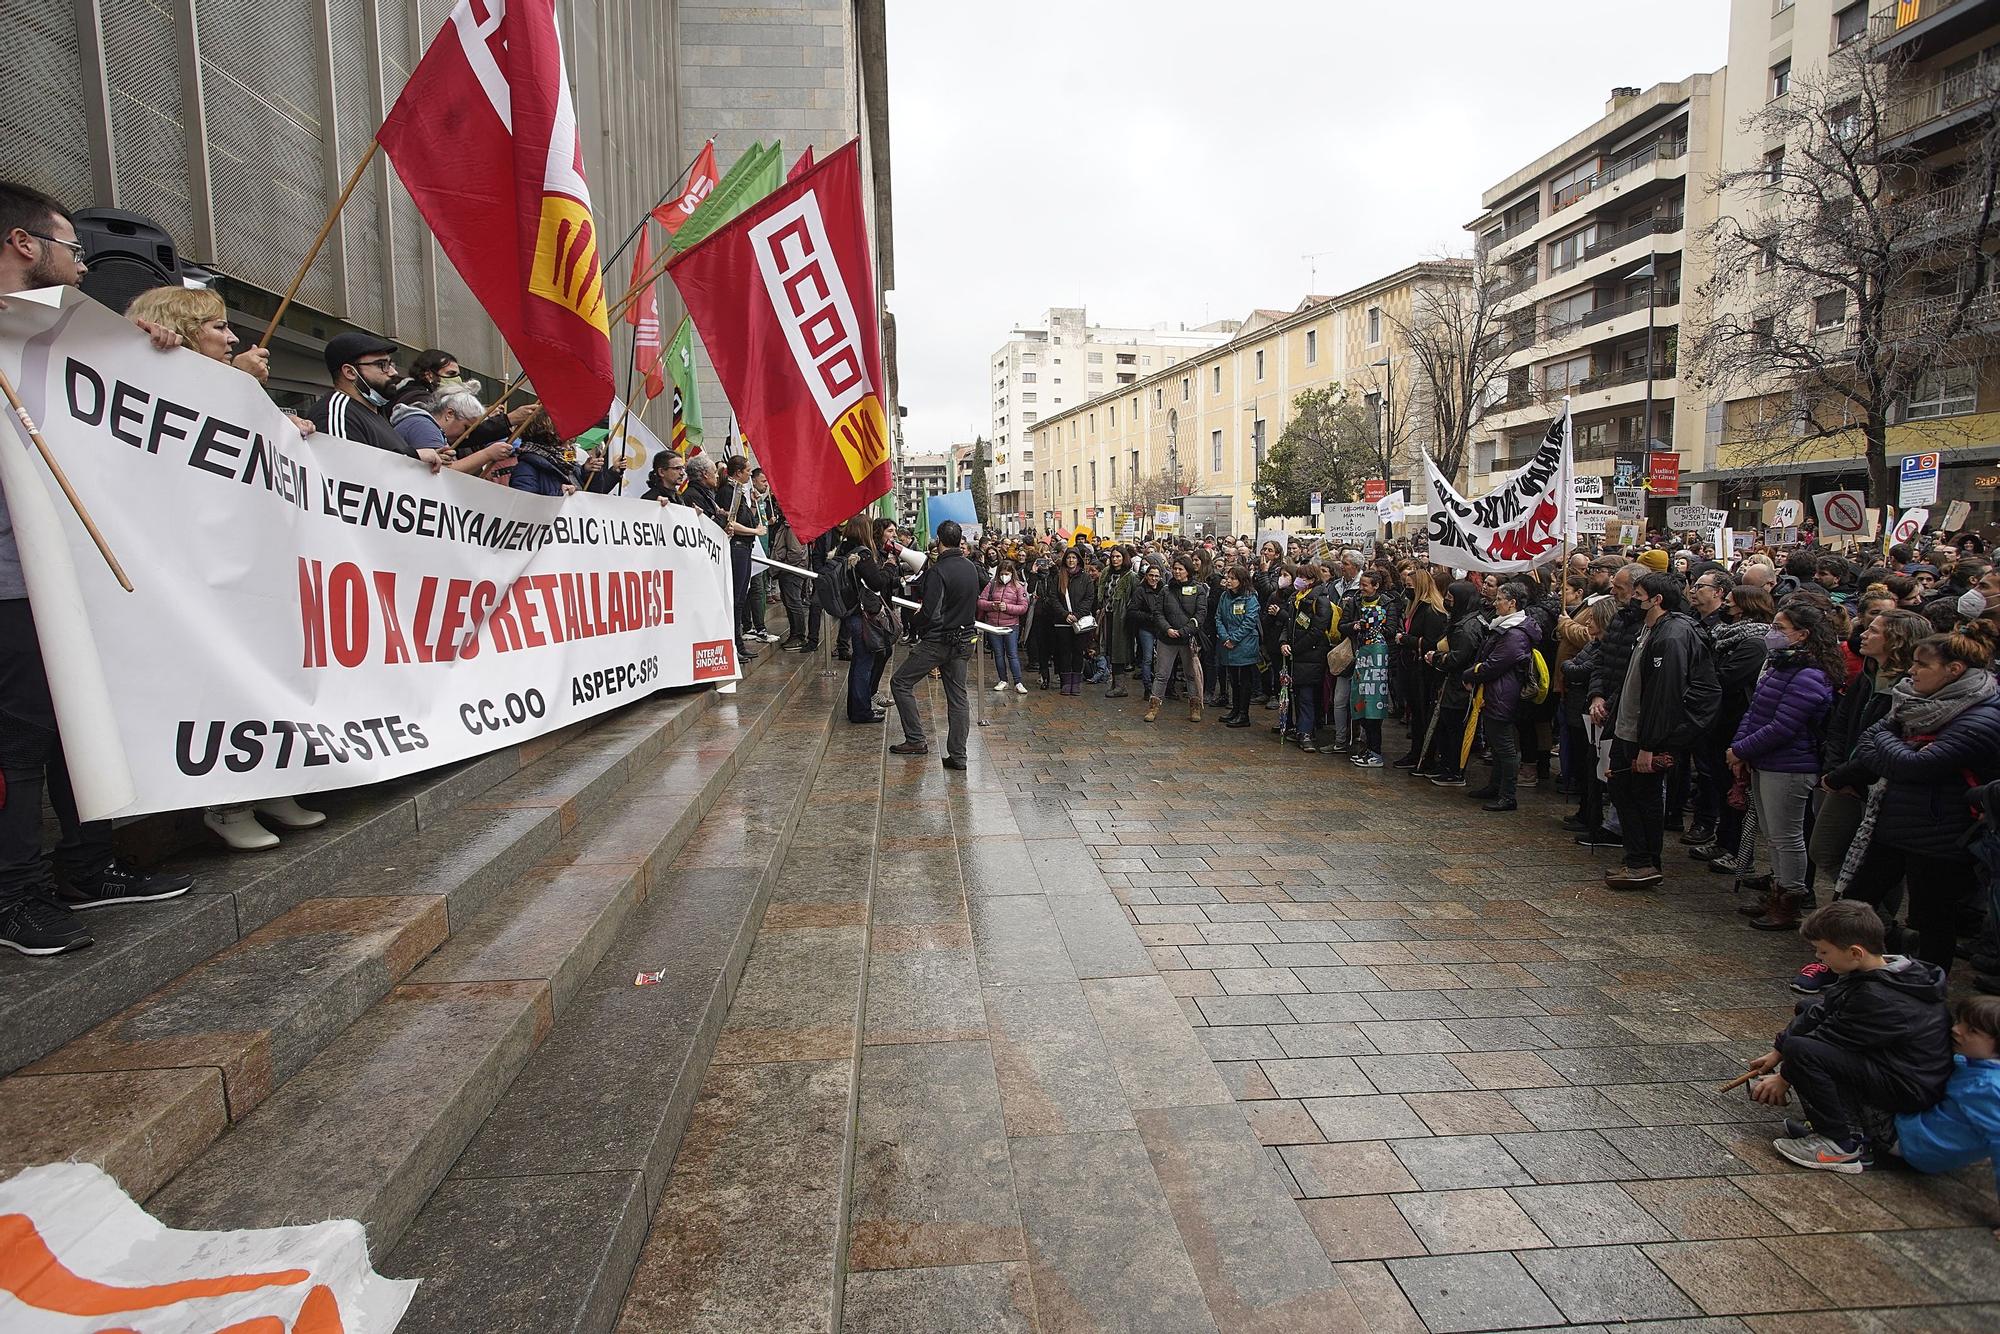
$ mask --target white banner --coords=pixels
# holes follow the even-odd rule
[[[1573,464],[1568,400],[1531,459],[1520,468],[1497,480],[1491,492],[1470,500],[1460,495],[1427,454],[1424,460],[1430,501],[1427,537],[1431,562],[1460,570],[1499,574],[1529,569],[1560,556],[1565,536],[1575,533]]]
[[[0,463],[52,684],[102,671],[108,687],[57,693],[56,707],[84,819],[222,804],[368,784],[462,760],[563,726],[667,686],[736,678],[729,563],[723,534],[691,510],[612,496],[540,497],[448,471],[434,476],[411,459],[324,435],[302,438],[247,375],[188,350],[159,353],[129,323],[77,292],[52,307],[16,300],[0,316],[0,361],[137,591],[123,592],[14,423],[0,428]]]
[[[147,1214],[104,1171],[90,1164],[67,1163],[27,1168],[0,1185],[0,1233],[14,1281],[0,1281],[0,1327],[17,1334],[82,1334],[113,1329],[153,1334],[205,1334],[220,1330],[316,1330],[363,1334],[387,1334],[400,1322],[418,1286],[415,1281],[387,1279],[372,1271],[362,1224],[351,1220],[255,1230],[201,1231],[170,1229]]]

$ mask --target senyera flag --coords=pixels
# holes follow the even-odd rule
[[[657,206],[650,215],[662,224],[670,236],[676,233],[715,188],[719,179],[713,139],[709,139],[697,157],[681,194]]]
[[[889,441],[874,281],[861,192],[859,142],[852,141],[674,260],[668,269],[703,340],[719,378],[794,530],[806,542],[858,512],[890,489]]]
[[[599,247],[552,0],[459,0],[376,136],[442,247],[512,348],[559,432],[578,435],[604,418],[615,387]]]

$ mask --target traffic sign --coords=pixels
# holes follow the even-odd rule
[[[1823,536],[1853,536],[1861,534],[1865,526],[1866,507],[1864,491],[1843,490],[1823,493],[1814,497]]]
[[[1310,496],[1310,511],[1316,517],[1323,512],[1323,494],[1319,491],[1313,491]]]
[[[1935,452],[1903,456],[1900,471],[1899,505],[1904,508],[1930,505],[1937,500],[1939,464],[1939,455]]]

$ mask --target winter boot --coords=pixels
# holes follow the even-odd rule
[[[1747,917],[1759,917],[1767,914],[1773,905],[1777,892],[1771,877],[1754,877],[1747,879],[1739,879],[1734,883],[1738,898],[1737,912]]]
[[[1801,889],[1781,889],[1775,891],[1765,912],[1749,921],[1749,925],[1755,929],[1766,931],[1789,931],[1796,930],[1803,915],[1807,899],[1807,892]]]
[[[1110,699],[1119,699],[1126,698],[1130,695],[1123,683],[1123,672],[1117,669],[1113,669],[1110,680],[1111,684],[1104,697]]]
[[[1190,709],[1189,716],[1191,721],[1200,723],[1203,719],[1203,702],[1200,693],[1191,693],[1189,698],[1190,702]]]
[[[1156,722],[1161,706],[1161,701],[1155,697],[1148,700],[1148,705],[1143,720],[1148,723]]]

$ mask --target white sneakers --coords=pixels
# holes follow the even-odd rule
[[[281,828],[292,829],[312,828],[324,823],[327,818],[324,813],[304,808],[291,796],[242,805],[210,807],[203,812],[203,823],[235,851],[264,850],[278,845],[280,839],[259,821],[260,816]]]
[[[993,686],[994,692],[1005,692],[1009,687],[1009,683],[1002,681]]]
[[[1028,688],[1023,680],[1015,683],[1014,687],[1017,693],[1024,694],[1028,694]]]

